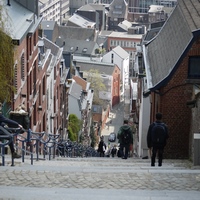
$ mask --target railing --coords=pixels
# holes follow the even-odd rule
[[[0,138],[1,142],[0,144],[1,150],[2,164],[4,167],[5,163],[5,146],[9,144],[13,141],[13,137],[12,136],[7,130],[0,126],[0,134],[1,132]]]
[[[25,160],[25,156],[26,154],[30,155],[31,165],[33,165],[33,160],[46,160],[46,155],[50,161],[53,156],[54,159],[57,154],[57,156],[66,157],[98,157],[99,155],[97,151],[93,148],[91,147],[85,146],[79,143],[70,141],[69,139],[65,141],[60,139],[60,135],[53,134],[49,134],[45,132],[34,132],[30,129],[26,130],[18,128],[10,128],[5,126],[5,127],[0,126],[0,140],[4,141],[0,143],[1,151],[0,157],[1,156],[2,158],[2,166],[5,166],[5,146],[9,144],[10,144],[10,142],[16,141],[17,143],[21,143],[21,145],[19,145],[15,146],[17,150],[21,150],[22,154],[22,162],[26,161]],[[12,156],[12,162],[11,166],[14,166],[14,159]],[[36,156],[34,159],[34,155]]]

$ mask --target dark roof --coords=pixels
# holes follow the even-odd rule
[[[85,4],[87,5],[84,5],[77,10],[86,11],[95,11],[95,9],[89,4]]]
[[[99,46],[96,42],[92,41],[82,40],[66,38],[65,41],[59,38],[56,40],[56,44],[60,47],[62,47],[64,52],[73,53],[75,55],[89,55],[87,56],[95,55],[95,49],[99,48]]]
[[[112,75],[116,65],[114,64],[99,62],[86,61],[84,62],[85,61],[76,60],[76,66],[79,67],[80,67],[80,71],[85,72],[83,71],[88,71],[92,69],[99,70],[97,71],[101,74]]]
[[[53,42],[55,42],[55,40],[58,36],[57,37],[58,30],[58,26],[57,22],[53,21],[42,21],[41,23],[41,27],[40,27],[43,31],[43,35]]]
[[[108,17],[115,18],[126,18],[127,16],[128,11],[127,13],[127,11],[128,5],[126,1],[124,0],[113,0],[109,7],[109,10]]]
[[[55,56],[58,55],[59,51],[60,53],[60,48],[55,44],[46,38],[44,38],[46,37],[42,38],[44,42],[45,49],[51,49],[51,53]]]
[[[41,27],[44,31],[44,35],[50,40],[54,42],[58,39],[57,38],[63,39],[63,40],[67,38],[73,39],[86,40],[95,41],[96,39],[96,31],[93,29],[79,27],[69,26],[61,26],[56,23],[57,22],[51,21],[42,21],[41,26]]]
[[[159,28],[154,28],[147,31],[146,35],[145,35],[143,43],[145,43],[153,39],[159,32],[161,28],[162,27],[157,27]]]
[[[41,29],[46,30],[53,30],[55,26],[56,22],[54,21],[42,21],[41,24]]]
[[[200,1],[198,0],[178,0],[178,2],[179,6],[183,13],[183,15],[184,15],[187,22],[192,32],[193,31],[194,31],[200,28]]]
[[[79,27],[59,26],[58,29],[58,37],[61,38],[65,39],[68,38],[74,39],[85,40],[95,41],[96,39],[96,33],[94,29],[83,28]]]
[[[101,4],[88,4],[92,6],[92,8],[93,8],[97,11],[103,10],[101,11],[105,10],[105,5]]]
[[[149,89],[157,89],[164,84],[165,84],[168,79],[173,73],[181,59],[186,50],[193,38],[193,31],[199,30],[200,26],[200,15],[198,11],[200,11],[200,2],[197,0],[179,0],[177,5],[168,19],[163,26],[160,31],[154,39],[145,45],[144,52],[145,65],[147,77],[147,81]]]

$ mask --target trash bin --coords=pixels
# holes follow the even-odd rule
[[[193,163],[194,161],[194,166],[200,165],[200,133],[194,133],[194,160]]]

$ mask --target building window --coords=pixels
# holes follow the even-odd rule
[[[114,61],[114,54],[111,54],[111,63],[115,62]]]
[[[56,80],[57,73],[56,68],[56,66],[54,66],[54,80]]]
[[[46,86],[45,77],[43,78],[42,91],[42,95],[45,95],[46,90]]]
[[[110,41],[110,46],[113,46],[113,40]]]
[[[14,68],[15,70],[14,74],[15,72],[14,78],[14,82],[16,90],[17,91],[18,84],[17,81],[18,70],[17,69],[17,63]]]
[[[37,42],[37,32],[35,32],[33,38],[34,36],[34,46],[36,46]]]
[[[39,105],[43,104],[42,103],[42,99],[41,90],[41,85],[39,85]]]
[[[23,82],[25,79],[25,65],[24,52],[21,57],[21,78]]]
[[[30,73],[30,77],[29,75],[30,79],[29,84],[30,82],[29,86],[29,90],[30,94],[29,92],[30,96],[32,93],[33,83],[32,74],[32,70]]]
[[[52,81],[51,79],[50,86],[50,99],[54,98],[53,97],[53,92]]]
[[[195,79],[200,78],[200,56],[193,56],[195,57],[191,57],[189,58],[188,73],[188,78],[193,79]]]
[[[33,123],[36,127],[37,122],[37,118],[36,117],[37,113],[36,104],[33,106],[34,108],[33,121]]]
[[[29,55],[33,54],[32,53],[32,44],[31,37],[29,37]]]

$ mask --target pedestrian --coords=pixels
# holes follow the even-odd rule
[[[11,111],[10,114],[10,119],[15,121],[22,125],[24,129],[28,130],[30,127],[30,121],[28,111],[27,113],[26,108],[24,104],[22,104],[16,108],[15,111]]]
[[[116,144],[112,147],[111,152],[112,157],[114,157],[116,155],[117,151]]]
[[[104,137],[102,136],[101,135],[100,140],[98,147],[98,150],[97,150],[99,153],[100,157],[104,157],[106,149],[106,145],[104,141]]]
[[[156,116],[156,121],[150,124],[147,135],[147,145],[151,152],[151,166],[155,166],[155,163],[156,155],[158,155],[158,166],[161,167],[162,165],[163,156],[164,148],[166,145],[167,140],[169,136],[168,133],[168,128],[166,124],[162,122],[162,113],[157,113]]]
[[[21,129],[23,128],[22,125],[18,124],[16,121],[9,119],[3,116],[1,112],[2,105],[0,102],[0,126],[4,127],[2,126],[7,125],[9,128],[9,126],[13,128],[21,128]],[[21,158],[21,155],[18,155],[15,150],[14,146],[14,142],[12,140],[9,144],[10,150],[11,150],[12,158]],[[1,130],[0,134],[4,134]]]
[[[128,157],[128,156],[130,149],[130,145],[133,144],[133,133],[131,128],[128,124],[128,120],[126,119],[125,118],[124,123],[120,128],[118,132],[117,136],[120,146],[119,150],[120,154],[120,157],[123,159],[127,159]]]

